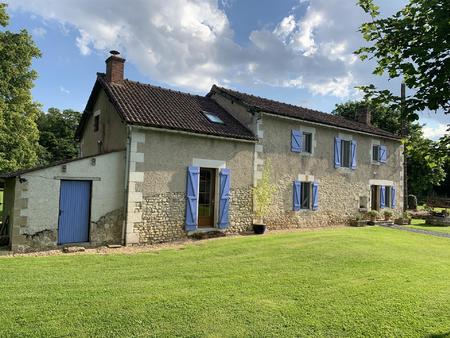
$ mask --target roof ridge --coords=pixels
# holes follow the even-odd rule
[[[314,112],[319,112],[317,113],[332,115],[332,114],[327,113],[317,110],[289,103],[272,99],[256,95],[238,91],[236,90],[226,88],[215,85],[213,85],[217,88],[227,91],[235,92],[241,94],[264,100],[269,101],[280,104],[282,104],[296,108],[299,108],[308,110]]]
[[[223,87],[214,84],[211,91],[215,88],[225,92],[230,95],[237,99],[242,101],[248,105],[260,108],[262,110],[267,110],[262,107],[256,104],[247,103],[244,97],[244,99],[237,97],[235,93],[253,98],[259,100],[267,101],[271,103],[279,104],[291,107],[295,109],[302,109],[308,112],[317,114],[321,114],[343,121],[349,121],[358,125],[362,127],[370,129],[374,131],[380,131],[389,134],[393,136],[398,137],[399,136],[388,131],[371,125],[368,125],[359,121],[348,118],[330,113],[323,112],[318,110],[308,108],[297,105],[292,104],[263,97]],[[354,129],[353,127],[349,129]]]
[[[194,94],[189,93],[178,90],[167,88],[156,85],[151,84],[149,83],[145,83],[138,81],[128,79],[124,79],[124,81],[142,86],[144,86],[159,89],[165,91],[183,95],[199,98],[205,98],[205,96]]]

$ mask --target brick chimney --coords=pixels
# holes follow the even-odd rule
[[[110,52],[111,56],[106,59],[106,78],[108,82],[117,83],[121,83],[124,79],[124,67],[125,59],[121,57],[120,58],[120,53],[117,51],[113,50],[111,51]]]
[[[361,123],[363,123],[367,125],[371,125],[371,113],[368,107],[367,106],[363,106],[358,112],[357,117],[357,121]]]

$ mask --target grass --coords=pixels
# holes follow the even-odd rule
[[[331,337],[352,336],[393,337],[450,337],[450,243],[448,239],[376,227],[365,227],[275,234],[260,236],[225,238],[140,254],[80,255],[0,258],[0,337],[53,336],[113,336],[253,337],[298,336]]]
[[[450,227],[448,226],[437,226],[426,224],[426,220],[424,219],[412,219],[411,221],[411,225],[407,226],[411,228],[416,228],[426,230],[439,232],[446,233],[450,233]]]

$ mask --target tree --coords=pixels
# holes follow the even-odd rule
[[[363,100],[361,101],[350,101],[340,104],[336,104],[335,108],[332,113],[333,114],[353,120],[357,120],[358,113],[363,109],[367,109],[371,112],[372,118],[372,124],[377,127],[395,134],[399,134],[401,127],[401,120],[399,111],[393,111],[385,105],[381,104],[376,104],[372,102]]]
[[[403,109],[404,115],[413,120],[419,119],[417,113],[426,109],[433,110],[443,109],[445,113],[449,113],[450,107],[450,56],[450,7],[448,1],[438,0],[412,0],[401,10],[391,17],[385,18],[379,18],[379,8],[370,0],[357,0],[363,10],[371,15],[373,21],[364,24],[360,27],[360,31],[366,41],[371,42],[370,46],[363,47],[355,52],[363,59],[376,59],[377,65],[373,73],[381,76],[385,71],[390,78],[402,77],[408,88],[412,89],[413,93],[405,99]],[[372,85],[362,87],[367,97],[378,103],[382,102],[395,109],[400,109],[402,105],[401,97],[395,95],[388,90],[379,90]]]
[[[424,138],[421,125],[416,122],[408,121],[409,134],[404,141],[407,157],[407,166],[408,188],[409,193],[422,197],[429,193],[443,182],[446,176],[445,165],[449,158],[449,153],[444,151],[441,142],[434,142]],[[390,110],[389,106],[382,104],[377,104],[372,101],[351,101],[341,104],[337,104],[332,114],[356,120],[357,114],[362,108],[369,107],[372,115],[372,124],[376,127],[389,131],[395,134],[400,134],[402,117],[399,110]]]
[[[392,109],[390,106],[383,103],[378,103],[374,101],[366,100],[362,100],[348,101],[341,104],[336,104],[335,108],[332,112],[332,114],[347,118],[353,120],[357,120],[358,113],[363,109],[368,109],[371,113],[371,122],[373,126],[390,132],[394,134],[400,135],[402,126],[402,115],[399,109]],[[408,129],[413,130],[421,129],[421,126],[417,123],[410,121],[408,123]]]
[[[266,160],[263,169],[262,177],[258,182],[256,187],[253,188],[253,194],[255,205],[255,214],[258,219],[262,222],[264,222],[264,218],[269,214],[269,208],[273,198],[273,195],[276,191],[276,187],[271,181],[271,164],[270,160]]]
[[[445,166],[449,156],[442,156],[442,155],[439,143],[428,139],[424,138],[421,130],[417,130],[410,133],[407,144],[406,145],[408,157],[408,190],[410,194],[413,194],[421,198],[425,197],[430,194],[434,187],[439,186],[445,180],[446,176]]]
[[[36,121],[39,114],[39,104],[32,102],[31,89],[37,76],[36,72],[30,69],[33,58],[39,57],[41,53],[26,30],[22,30],[18,33],[7,31],[0,31],[0,149],[0,172],[16,170],[20,168],[29,167],[36,164],[38,147],[38,131]],[[6,4],[0,3],[0,27],[6,27],[9,20],[6,10]]]
[[[440,156],[446,158],[446,162],[444,166],[444,170],[447,174],[445,180],[438,186],[433,189],[435,193],[436,193],[440,196],[450,197],[450,175],[447,173],[450,173],[450,125],[448,125],[447,134],[442,137],[439,141],[439,148]]]
[[[46,164],[51,162],[74,158],[78,153],[77,144],[75,140],[75,131],[79,123],[81,117],[80,113],[70,109],[68,109],[61,111],[56,108],[50,108],[47,113],[41,112],[38,121],[38,128],[40,133],[39,142],[41,148],[39,154],[39,160],[40,164]]]

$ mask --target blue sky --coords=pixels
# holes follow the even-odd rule
[[[198,94],[206,94],[213,83],[261,96],[328,112],[338,103],[359,98],[360,94],[354,87],[361,84],[373,83],[378,86],[395,90],[399,89],[399,81],[389,81],[385,78],[372,75],[373,64],[360,61],[351,53],[364,43],[356,29],[368,18],[351,0],[285,0],[281,1],[261,0],[164,0],[136,0],[132,2],[113,0],[73,0],[69,2],[54,0],[14,0],[9,3],[10,25],[7,29],[16,30],[25,28],[31,32],[43,55],[33,65],[40,75],[32,94],[35,100],[42,103],[45,109],[53,107],[83,110],[96,76],[96,72],[104,72],[106,58],[110,49],[119,49],[126,59],[126,78]],[[444,132],[446,124],[450,123],[450,117],[433,113],[422,113],[421,122],[428,124],[425,130],[427,137],[436,138]],[[385,15],[389,15],[403,6],[405,1],[378,1]]]

